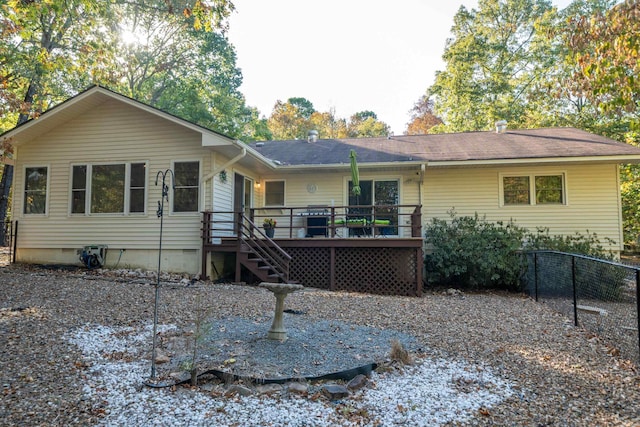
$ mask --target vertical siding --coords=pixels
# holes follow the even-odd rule
[[[608,249],[619,250],[622,246],[618,181],[618,167],[614,164],[587,165],[574,165],[535,167],[485,168],[427,168],[424,188],[423,219],[426,223],[432,218],[449,218],[448,211],[453,208],[458,216],[474,215],[476,212],[491,221],[512,219],[519,225],[533,231],[538,227],[547,227],[552,234],[562,235],[587,232],[596,233]],[[567,205],[505,206],[500,206],[500,173],[507,174],[524,174],[565,173]],[[617,244],[609,246],[605,244],[606,237],[614,240]]]

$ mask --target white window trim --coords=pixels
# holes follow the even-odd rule
[[[149,162],[145,160],[135,161],[106,162],[78,163],[74,163],[70,165],[69,172],[68,195],[69,195],[68,208],[68,215],[73,217],[92,216],[147,216],[149,184]],[[92,173],[93,166],[112,165],[120,165],[125,164],[125,184],[124,193],[123,212],[103,213],[91,213]],[[131,165],[139,163],[144,164],[145,174],[144,199],[144,212],[129,212],[130,204],[130,189]],[[85,213],[73,213],[72,208],[73,196],[72,198],[73,186],[73,168],[77,166],[87,166],[87,171],[85,193]]]
[[[563,170],[564,171],[555,171],[533,172],[528,171],[518,172],[503,172],[499,173],[499,206],[502,208],[513,208],[518,209],[536,206],[548,207],[557,206],[569,206],[568,197],[567,172]],[[562,193],[563,199],[561,203],[545,203],[539,204],[536,202],[535,183],[535,178],[543,176],[562,176]],[[504,204],[504,177],[529,177],[529,187],[530,203],[526,204]]]
[[[170,187],[169,202],[168,210],[165,202],[165,210],[169,212],[169,215],[184,216],[200,215],[200,212],[204,210],[203,208],[204,198],[202,193],[203,189],[202,181],[203,175],[203,164],[202,159],[180,159],[172,161],[171,166],[172,176],[167,176],[165,183]],[[198,197],[198,202],[196,211],[184,212],[175,212],[174,209],[175,171],[175,163],[194,163],[198,162],[198,192],[197,190]],[[158,177],[158,187],[161,187],[161,177]]]
[[[271,207],[278,208],[287,206],[287,193],[286,189],[287,187],[287,183],[285,179],[266,179],[262,182],[264,182],[264,188],[263,192],[264,202],[264,207]],[[267,188],[267,182],[283,182],[283,204],[268,205],[267,202],[267,194],[266,196]],[[252,190],[253,193],[253,187]]]
[[[387,176],[382,177],[380,176],[368,176],[359,176],[359,181],[372,181],[372,190],[374,193],[372,196],[374,205],[375,205],[375,183],[379,181],[396,181],[398,185],[398,205],[403,205],[403,176],[399,175]],[[348,175],[343,178],[344,184],[344,199],[343,206],[349,206],[349,184],[352,180],[352,176]],[[387,235],[387,237],[402,237],[403,233],[407,233],[406,228],[400,226],[405,224],[398,224],[397,230],[398,234]],[[404,215],[404,208],[398,208],[398,220],[400,221],[404,218],[406,222],[407,215]]]
[[[49,217],[49,204],[51,188],[50,186],[51,174],[51,169],[50,164],[38,164],[36,165],[24,165],[22,172],[22,204],[20,207],[21,216],[30,218],[37,217]],[[47,168],[47,176],[45,202],[45,213],[26,213],[24,209],[25,202],[26,186],[26,170],[30,168]]]

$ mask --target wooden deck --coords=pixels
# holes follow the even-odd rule
[[[415,206],[411,212],[409,224],[404,225],[410,232],[410,237],[389,236],[376,230],[376,225],[371,221],[368,232],[360,230],[353,234],[344,228],[343,233],[352,237],[341,237],[330,225],[324,224],[323,234],[304,233],[306,237],[277,237],[293,235],[293,227],[279,229],[274,238],[268,238],[256,224],[250,218],[238,213],[203,212],[203,258],[202,272],[208,275],[207,258],[209,253],[236,253],[236,281],[240,281],[242,270],[248,270],[256,274],[256,281],[265,280],[287,281],[321,289],[391,295],[403,295],[418,296],[422,295],[423,243],[420,225],[420,206]],[[236,217],[236,230],[241,229],[240,236],[230,234],[229,228],[220,231],[218,218],[230,217]],[[396,232],[402,226],[395,225]],[[276,260],[268,260],[273,256]]]

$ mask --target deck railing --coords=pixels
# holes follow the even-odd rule
[[[379,205],[323,206],[275,207],[252,208],[248,210],[248,221],[254,232],[256,228],[261,228],[266,218],[277,222],[275,229],[275,238],[297,238],[318,237],[341,238],[382,237],[421,237],[421,205]],[[237,222],[238,212],[221,212],[217,211],[208,213],[205,229],[210,239],[236,236],[239,228]]]

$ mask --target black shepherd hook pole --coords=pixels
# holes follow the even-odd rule
[[[161,256],[162,248],[163,221],[164,205],[165,199],[168,204],[169,187],[166,182],[169,175],[171,175],[173,187],[175,184],[175,175],[171,169],[157,172],[155,183],[157,187],[160,177],[162,178],[162,192],[161,199],[158,203],[157,215],[160,219],[160,235],[159,240],[158,263],[157,279],[155,287],[154,319],[153,328],[153,337],[151,375],[151,380],[155,380],[156,372],[156,350],[158,314],[158,305],[160,293]]]

